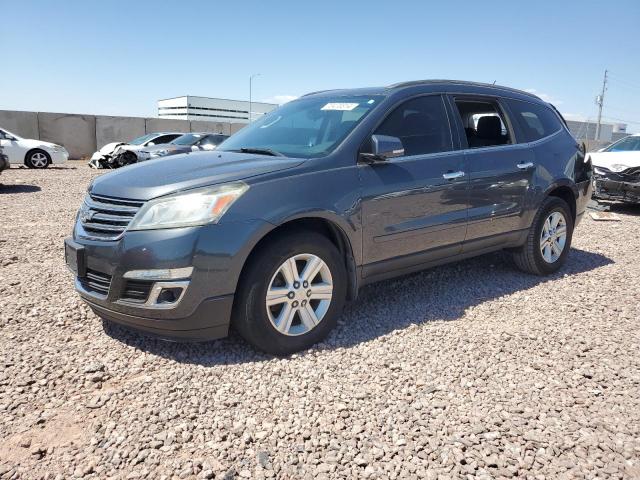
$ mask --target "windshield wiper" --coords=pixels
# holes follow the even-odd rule
[[[243,147],[238,150],[243,153],[250,153],[266,155],[275,156],[284,156],[281,153],[274,150],[268,148],[250,147]]]

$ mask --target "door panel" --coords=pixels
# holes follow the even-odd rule
[[[391,111],[373,133],[397,137],[403,144],[404,156],[372,164],[360,164],[359,171],[362,188],[363,259],[365,265],[402,258],[401,263],[405,266],[459,253],[466,234],[467,208],[467,188],[468,178],[465,174],[464,154],[454,147],[449,120],[450,114],[441,96],[432,94],[410,98]],[[364,268],[364,275],[376,268]]]
[[[526,195],[531,187],[535,166],[535,157],[527,144],[522,144],[471,150],[465,151],[466,161],[469,171],[469,222],[466,237],[468,242],[485,237],[497,235],[525,228],[523,218]],[[484,242],[482,246],[490,246]],[[502,241],[499,237],[496,242]]]
[[[523,219],[526,196],[531,187],[535,168],[535,158],[527,143],[519,144],[515,129],[507,110],[499,98],[491,96],[463,95],[448,96],[449,103],[454,111],[453,117],[463,144],[466,165],[469,177],[468,192],[468,223],[463,252],[499,245],[504,242],[504,234],[525,228]],[[498,116],[501,122],[483,122],[482,116]]]
[[[455,254],[459,252],[465,236],[467,216],[467,178],[445,180],[442,173],[464,171],[464,156],[459,152],[448,152],[443,154],[399,158],[381,164],[361,165],[359,169],[363,191],[362,211],[363,217],[363,256],[366,264],[447,246],[451,249],[434,252],[434,256]]]

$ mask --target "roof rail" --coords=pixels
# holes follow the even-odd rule
[[[500,90],[509,91],[532,97],[537,99],[541,99],[539,97],[532,93],[509,87],[499,85],[476,82],[456,80],[434,79],[429,79],[425,80],[421,80],[402,82],[389,85],[385,88],[392,89],[403,88],[421,85],[446,84],[462,85],[482,87],[491,88]]]
[[[327,90],[323,90],[315,91],[301,95],[301,97],[304,97],[320,93],[322,93],[337,90],[335,89],[325,89]]]

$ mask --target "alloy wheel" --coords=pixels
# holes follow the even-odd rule
[[[567,236],[567,231],[566,220],[564,216],[561,212],[555,211],[550,214],[544,223],[540,237],[540,250],[544,261],[551,264],[557,261],[561,256],[566,244]]]
[[[306,253],[296,255],[286,260],[276,271],[269,283],[265,301],[267,313],[271,323],[276,330],[284,335],[295,336],[304,334],[315,328],[322,320],[326,314],[331,303],[333,292],[333,282],[330,269],[322,259],[315,255]]]
[[[48,163],[48,159],[46,155],[44,153],[40,152],[36,152],[31,155],[30,161],[31,160],[32,167],[39,168],[44,168],[46,167]]]

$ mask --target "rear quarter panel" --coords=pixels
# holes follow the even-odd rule
[[[579,217],[584,211],[591,194],[591,165],[585,161],[585,155],[579,144],[565,129],[555,134],[530,144],[534,152],[537,166],[531,191],[528,199],[529,221],[530,225],[540,204],[547,195],[558,187],[567,187],[571,189],[576,199],[576,213]]]

